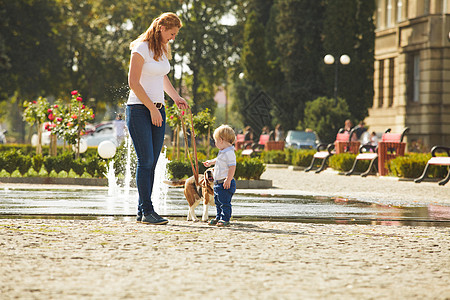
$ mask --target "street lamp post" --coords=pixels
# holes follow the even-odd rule
[[[339,61],[335,61],[334,55],[328,54],[324,57],[324,62],[325,64],[330,65],[335,64],[335,78],[334,93],[334,97],[337,102],[338,81],[338,65],[340,61],[341,64],[344,65],[348,65],[350,62],[350,58],[349,56],[345,54],[341,55]]]

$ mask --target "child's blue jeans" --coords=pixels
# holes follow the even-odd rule
[[[217,212],[216,217],[217,220],[221,220],[229,222],[231,217],[232,212],[231,201],[232,197],[236,190],[236,183],[234,179],[232,179],[229,189],[224,189],[223,183],[217,184],[214,185],[214,196],[216,208]]]

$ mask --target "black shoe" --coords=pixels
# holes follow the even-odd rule
[[[141,222],[146,224],[161,225],[166,224],[169,222],[168,220],[163,218],[156,213],[157,212],[153,212],[147,215],[144,215],[141,221]]]
[[[142,221],[142,214],[137,214],[136,218],[136,222],[139,223]]]

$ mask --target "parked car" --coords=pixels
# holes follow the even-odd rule
[[[108,122],[108,123],[101,124],[97,126],[96,125],[95,131],[93,131],[83,136],[83,139],[87,140],[86,141],[88,146],[98,146],[101,142],[105,141],[109,141],[113,142],[116,146],[119,146],[119,142],[117,137],[116,130],[113,123],[112,122]]]
[[[295,130],[291,130],[287,132],[286,139],[285,138],[286,146],[287,148],[304,149],[313,149],[317,147],[317,146],[320,142],[318,137],[316,133],[314,132],[299,131]]]

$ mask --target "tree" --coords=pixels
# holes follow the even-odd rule
[[[323,143],[331,143],[335,141],[336,135],[340,128],[343,127],[345,120],[350,117],[349,107],[344,99],[338,97],[337,102],[334,98],[320,97],[307,103],[305,109],[305,116],[304,120],[297,129],[303,130],[310,128],[316,132]]]
[[[187,65],[192,72],[191,90],[194,103],[191,110],[195,113],[208,107],[213,112],[216,105],[213,99],[217,86],[221,84],[226,74],[226,64],[228,57],[230,40],[231,38],[228,25],[223,25],[221,22],[222,17],[227,13],[232,3],[231,1],[220,1],[208,0],[198,1],[191,0],[189,1],[183,1],[183,4],[177,13],[182,18],[183,28],[174,44],[174,51],[187,61]]]
[[[323,1],[295,0],[281,0],[276,2],[278,14],[276,19],[277,21],[277,33],[276,44],[281,57],[281,70],[284,75],[285,82],[282,93],[277,100],[286,113],[279,117],[284,128],[289,129],[294,128],[298,120],[303,119],[305,104],[306,102],[321,94],[322,86],[322,76],[320,72],[320,66],[322,62],[322,44],[321,40],[322,28],[322,22],[324,6]]]
[[[338,65],[338,94],[347,101],[353,119],[361,120],[367,116],[367,109],[372,102],[373,96],[373,71],[374,49],[374,25],[373,18],[375,6],[375,1],[351,0],[334,0],[327,3],[324,20],[324,39],[323,46],[326,54],[332,54],[337,61],[342,54],[350,55],[351,63],[345,66]],[[323,66],[328,96],[333,95],[334,79],[334,72],[330,70],[331,66]]]

